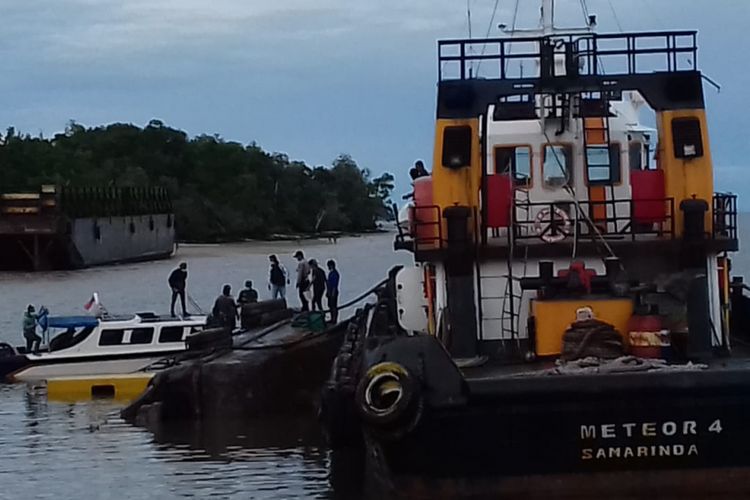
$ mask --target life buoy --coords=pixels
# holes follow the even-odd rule
[[[542,240],[548,243],[554,243],[562,241],[569,235],[571,227],[571,222],[567,213],[558,207],[554,207],[554,219],[550,209],[544,209],[539,212],[535,218],[534,227],[537,234]]]

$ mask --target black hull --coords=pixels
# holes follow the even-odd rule
[[[11,355],[1,358],[0,359],[0,383],[5,382],[9,382],[9,376],[18,371],[31,365],[31,363],[27,357],[23,355]]]
[[[391,489],[408,491],[435,488],[441,491],[488,493],[492,491],[511,493],[539,486],[543,495],[545,484],[556,484],[549,492],[557,494],[569,487],[571,494],[588,494],[617,481],[625,488],[667,486],[682,487],[693,482],[687,478],[700,477],[705,492],[743,489],[750,494],[750,486],[746,482],[727,484],[720,478],[731,477],[750,465],[750,425],[750,369],[728,372],[695,372],[667,375],[668,379],[648,374],[607,377],[621,389],[599,386],[599,380],[583,377],[572,380],[538,379],[548,390],[523,390],[526,380],[518,379],[516,391],[500,391],[472,398],[464,405],[448,409],[426,408],[417,426],[405,436],[395,439],[370,428],[366,441],[370,468],[382,484]],[[697,485],[692,485],[686,492],[694,492]],[[555,382],[566,382],[567,390]],[[636,485],[628,483],[639,477]]]

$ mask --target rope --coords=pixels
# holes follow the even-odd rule
[[[565,192],[569,195],[576,207],[578,212],[584,217],[589,224],[591,228],[595,231],[596,235],[609,253],[609,257],[617,257],[610,245],[608,244],[596,225],[586,212],[582,208],[579,201],[575,196],[575,192],[570,185],[570,177],[566,173],[566,182],[563,187]],[[562,173],[566,171],[566,170],[559,158],[555,149],[551,147],[554,157]],[[548,146],[554,146],[552,143],[545,128],[543,131]]]
[[[488,39],[493,25],[498,8],[500,0],[495,0],[494,6],[487,30],[484,39],[485,39],[480,56],[480,60],[479,61],[477,67],[477,76],[478,76],[483,61],[481,57],[485,55],[486,48],[487,44],[486,40]]]
[[[511,29],[511,41],[516,33],[515,32],[518,16],[519,10],[520,0],[516,0],[514,10],[514,12]],[[508,65],[510,60],[506,59],[504,71],[507,75]],[[508,55],[511,55],[513,50],[513,44],[511,44],[509,48]],[[522,60],[520,63],[522,67]]]
[[[205,313],[198,303],[194,299],[189,293],[186,293],[188,300],[188,301],[192,307],[196,309],[201,315],[204,315]]]
[[[580,0],[581,9],[584,16],[584,21],[587,26],[590,14],[586,1],[587,0]]]
[[[618,15],[614,6],[612,2],[612,0],[608,0],[608,3],[611,10],[616,23],[619,31],[621,33],[624,31]]]

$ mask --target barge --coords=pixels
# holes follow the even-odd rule
[[[37,192],[10,192],[0,194],[0,270],[27,270],[76,269],[100,265],[167,258],[173,255],[175,248],[175,227],[171,201],[166,190],[161,188],[76,188],[45,185]]]
[[[371,476],[390,491],[415,496],[488,494],[597,495],[645,489],[688,496],[700,491],[737,494],[750,488],[738,479],[749,464],[750,431],[744,419],[750,412],[750,351],[748,341],[748,299],[740,278],[730,278],[731,253],[738,250],[736,195],[715,192],[702,77],[697,65],[697,32],[685,31],[598,34],[593,17],[583,30],[557,30],[553,22],[554,1],[544,0],[540,28],[502,38],[440,41],[434,159],[431,175],[415,180],[414,204],[395,243],[396,250],[412,252],[415,265],[393,270],[379,301],[360,328],[358,340],[345,343],[323,395],[324,419],[333,448],[362,445]],[[640,123],[647,110],[655,117],[656,129]]]

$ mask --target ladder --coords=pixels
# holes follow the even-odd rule
[[[607,197],[606,188],[609,187],[610,193],[610,199],[614,199],[614,189],[611,177],[613,163],[610,127],[610,101],[608,92],[604,90],[596,92],[583,92],[578,95],[577,109],[583,123],[583,146],[584,166],[590,183],[589,192],[589,217],[599,228],[602,232],[606,232],[610,221],[607,204],[598,202],[605,202]],[[606,169],[607,175],[607,181],[597,186],[591,182],[592,168]],[[613,205],[613,219],[617,220],[614,216],[615,208]],[[601,152],[593,157],[591,153]],[[591,106],[586,106],[587,101]]]

